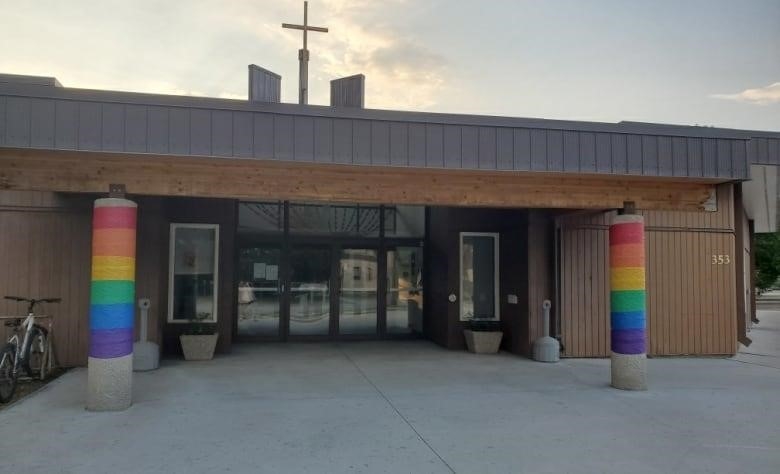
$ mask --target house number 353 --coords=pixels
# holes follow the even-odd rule
[[[716,255],[714,254],[710,257],[712,257],[712,264],[715,265],[720,265],[729,264],[731,263],[729,255]]]

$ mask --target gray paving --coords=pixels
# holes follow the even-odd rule
[[[238,346],[233,354],[205,362],[166,361],[159,371],[135,375],[135,404],[122,413],[92,413],[84,411],[86,370],[74,370],[27,399],[0,412],[0,458],[3,472],[122,472],[260,472],[523,473],[604,472],[627,473],[718,472],[780,473],[780,369],[724,358],[650,359],[650,391],[624,392],[608,388],[609,366],[606,360],[567,360],[557,364],[541,364],[510,355],[483,356],[447,351],[425,341],[334,344],[273,344]]]
[[[740,350],[735,359],[739,361],[744,362],[772,367],[780,369],[780,299],[769,302],[764,302],[762,306],[771,309],[759,310],[756,313],[760,323],[753,323],[747,336],[753,341],[749,346],[740,346]]]

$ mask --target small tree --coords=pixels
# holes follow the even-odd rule
[[[776,233],[755,234],[755,251],[756,277],[755,286],[762,292],[771,288],[780,276],[780,235]]]

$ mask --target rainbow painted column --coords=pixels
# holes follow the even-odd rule
[[[609,229],[610,261],[611,315],[611,383],[614,388],[629,390],[643,390],[647,389],[646,378],[646,308],[644,221],[642,216],[629,214],[615,216]]]
[[[131,405],[132,384],[134,307],[135,289],[135,258],[137,205],[132,201],[116,198],[105,198],[95,200],[93,218],[90,326],[87,409],[96,411],[123,410]]]

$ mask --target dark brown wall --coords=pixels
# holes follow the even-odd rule
[[[748,346],[751,342],[747,334],[749,322],[751,318],[751,301],[752,284],[750,280],[749,266],[751,261],[751,254],[749,220],[745,211],[742,198],[742,184],[736,184],[734,190],[735,202],[734,207],[736,229],[735,236],[735,250],[734,261],[737,270],[748,268],[747,272],[737,271],[736,285],[737,297],[736,331],[738,341]]]
[[[554,270],[554,220],[553,213],[545,210],[530,210],[529,215],[527,232],[528,238],[527,261],[528,283],[527,290],[528,294],[527,321],[527,334],[523,341],[521,353],[530,357],[532,349],[533,342],[543,335],[543,321],[542,304],[547,298],[552,302],[550,327],[550,336],[556,336],[553,322],[558,309],[555,301]]]
[[[529,278],[527,266],[527,260],[524,250],[528,248],[527,214],[522,212],[517,222],[519,228],[502,232],[500,236],[500,291],[501,325],[504,333],[502,341],[502,349],[518,354],[528,354],[528,325],[527,310],[529,302],[529,295],[527,291]],[[517,304],[510,304],[507,299],[510,294],[516,295],[518,300]]]
[[[150,341],[160,344],[162,337],[162,322],[166,320],[167,306],[167,281],[164,276],[167,266],[167,247],[164,243],[167,237],[167,225],[164,213],[163,198],[149,197],[139,197],[134,199],[138,206],[138,214],[136,256],[136,299],[149,298],[151,305],[149,311],[148,336]],[[136,337],[138,337],[140,321],[135,326]]]
[[[526,211],[473,208],[452,208],[434,207],[429,209],[429,220],[426,252],[430,255],[428,274],[429,280],[425,290],[431,295],[426,302],[426,333],[431,340],[449,349],[465,349],[463,330],[468,326],[459,320],[459,232],[498,232],[500,243],[499,294],[502,326],[505,332],[504,349],[521,352],[527,318],[527,296],[525,259],[526,241],[523,234],[526,227]],[[507,294],[518,295],[518,304],[507,304]],[[448,294],[457,294],[458,300],[452,304],[448,300]]]
[[[425,256],[426,260],[425,269],[425,308],[424,331],[427,338],[442,346],[448,347],[448,339],[447,335],[449,304],[447,298],[449,293],[448,270],[450,263],[447,240],[449,232],[449,208],[428,208],[427,212]]]
[[[164,257],[162,261],[160,277],[163,283],[165,298],[161,320],[163,325],[163,352],[180,354],[179,335],[187,325],[167,323],[167,294],[170,223],[198,223],[219,225],[219,275],[217,328],[219,335],[217,346],[217,352],[230,352],[236,300],[234,279],[235,253],[235,235],[237,212],[237,201],[225,199],[169,198],[164,201],[164,210],[166,222],[163,226],[163,239],[160,243],[163,248]]]

